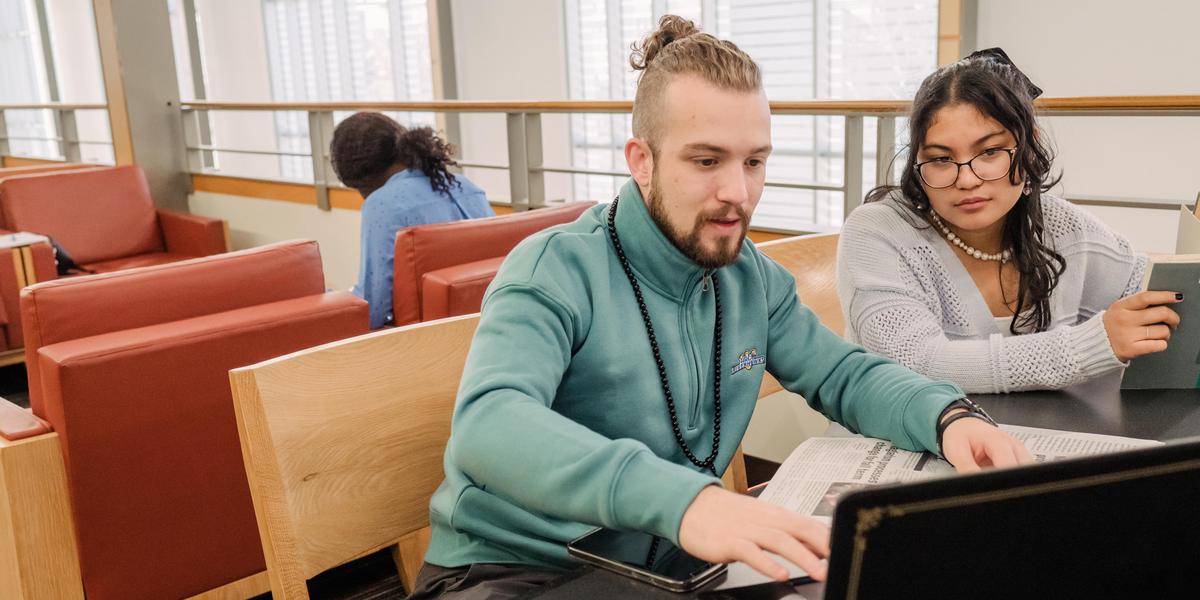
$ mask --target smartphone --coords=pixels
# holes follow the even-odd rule
[[[599,528],[567,543],[567,549],[569,554],[591,564],[676,592],[692,591],[724,574],[727,565],[710,563],[690,556],[666,539],[648,534]]]

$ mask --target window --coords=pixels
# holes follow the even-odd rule
[[[276,102],[367,100],[423,101],[433,98],[426,1],[422,0],[262,0],[272,97]],[[279,151],[307,154],[310,147],[307,114],[294,112],[276,112],[275,123]],[[312,180],[312,159],[300,156],[282,156],[280,167],[283,178]],[[404,125],[434,125],[434,119],[431,113],[405,113],[390,115]],[[334,120],[339,120],[351,113],[337,113]]]
[[[761,65],[767,96],[776,100],[819,99],[910,99],[921,79],[936,67],[937,0],[815,0],[783,2],[778,0],[566,0],[569,93],[572,99],[632,99],[637,77],[627,63],[630,46],[652,30],[661,14],[677,14],[692,19],[706,31],[735,42]],[[843,181],[844,118],[833,116],[777,116],[773,118],[774,153],[770,162],[769,181],[838,184]],[[841,225],[843,201],[842,193],[767,187],[754,219],[757,226],[796,230]],[[626,171],[622,147],[632,128],[629,115],[573,115],[571,122],[572,158],[574,167],[606,171]],[[601,200],[612,196],[624,178],[605,175],[575,175],[573,184],[575,197]],[[864,177],[867,187],[874,184],[875,119],[866,119]]]
[[[0,0],[0,103],[45,103],[59,101],[69,104],[103,104],[105,100],[91,0]],[[60,160],[65,158],[58,137],[60,128],[53,110],[5,110],[9,140],[9,152],[14,155]],[[81,109],[73,111],[79,160],[89,163],[113,164],[113,153],[107,111],[103,109]],[[38,6],[42,9],[44,23],[40,23]]]
[[[35,8],[30,0],[0,2],[0,103],[42,103],[51,101],[41,47],[41,41]],[[58,144],[53,139],[58,133],[50,110],[6,110],[4,114],[9,140],[9,153],[15,156],[25,156],[54,159],[62,158]]]

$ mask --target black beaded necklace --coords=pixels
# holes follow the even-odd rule
[[[681,432],[664,362],[661,356],[649,313],[640,288],[619,239],[615,223],[615,217],[619,196],[611,204],[608,216],[608,224],[609,234],[621,265],[632,287],[644,323],[666,401],[672,428],[676,442],[690,462],[702,469],[708,470],[716,476],[715,462],[719,449],[721,410],[720,390],[721,372],[720,364],[721,348],[721,304],[717,277],[712,277],[715,306],[714,341],[713,367],[714,371],[714,424],[712,450],[706,459],[700,460],[688,446]]]

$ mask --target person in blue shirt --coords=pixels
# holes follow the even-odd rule
[[[453,148],[428,127],[406,128],[385,115],[375,112],[359,112],[342,121],[335,129],[330,148],[332,167],[343,184],[358,191],[365,199],[362,211],[360,266],[358,280],[352,292],[368,301],[371,329],[380,328],[392,321],[392,299],[394,244],[398,229],[411,226],[491,216],[495,214],[487,200],[484,191],[463,176],[450,173],[447,168],[456,164],[452,157]]]

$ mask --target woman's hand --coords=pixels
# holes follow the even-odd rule
[[[1165,350],[1172,332],[1181,322],[1177,313],[1166,305],[1182,301],[1182,294],[1168,291],[1144,291],[1123,298],[1113,303],[1103,315],[1103,323],[1112,349],[1117,359],[1124,362],[1139,356]]]

